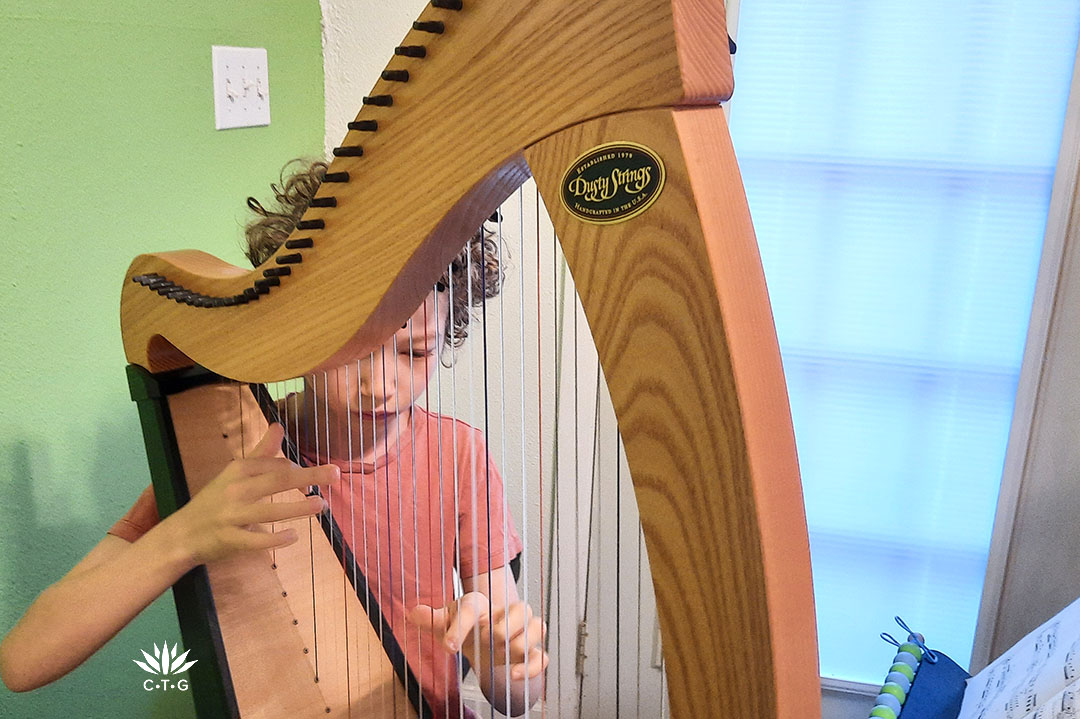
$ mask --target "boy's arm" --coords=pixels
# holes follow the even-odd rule
[[[0,644],[0,676],[12,691],[27,691],[51,682],[72,670],[103,645],[143,609],[194,565],[177,540],[176,523],[165,520],[133,544],[108,534],[63,578],[45,590]]]
[[[186,572],[195,566],[247,551],[284,546],[297,540],[294,530],[271,533],[260,530],[257,525],[316,514],[326,506],[321,497],[301,497],[296,501],[265,503],[264,498],[280,492],[327,484],[337,479],[338,471],[333,465],[303,469],[276,455],[282,439],[281,425],[273,425],[247,459],[234,461],[187,504],[132,543],[107,535],[92,551],[61,579],[44,591],[0,644],[0,678],[13,691],[27,691],[49,683],[77,667]]]

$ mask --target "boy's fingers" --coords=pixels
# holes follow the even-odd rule
[[[543,622],[538,617],[534,617],[528,624],[523,631],[510,641],[510,654],[506,661],[513,664],[524,662],[529,655],[530,650],[538,645],[542,645],[544,632]]]
[[[301,467],[283,459],[254,460],[257,464],[281,461],[287,464],[274,464],[272,469],[252,478],[248,486],[252,498],[260,498],[291,489],[304,489],[310,486],[318,486],[332,484],[340,478],[340,471],[336,465],[322,465],[314,467]]]
[[[471,593],[463,596],[457,603],[457,610],[446,629],[445,644],[447,649],[452,652],[459,651],[464,640],[478,623],[482,616],[487,617],[486,599],[483,607],[477,606],[482,603],[476,597],[484,597],[475,593]]]
[[[514,665],[511,671],[511,678],[518,679],[532,678],[542,673],[547,666],[549,661],[549,656],[539,648],[534,648],[530,653],[528,664],[518,664]]]
[[[407,621],[423,630],[431,632],[436,632],[445,628],[447,612],[446,608],[435,609],[427,605],[417,605],[407,612],[406,617]]]
[[[289,460],[283,457],[272,456],[268,457],[258,457],[250,456],[235,461],[234,465],[239,469],[238,476],[245,477],[252,477],[288,471],[290,467],[296,466]]]
[[[253,457],[271,457],[280,452],[282,440],[284,435],[284,430],[280,424],[276,423],[271,423],[264,434],[255,447],[248,456]]]
[[[525,602],[517,602],[510,605],[502,616],[492,616],[493,633],[496,643],[505,643],[508,638],[512,639],[522,632],[531,618],[531,610]]]
[[[248,524],[280,522],[285,520],[315,515],[328,507],[323,497],[313,496],[296,501],[260,502],[250,506],[242,515],[241,523]]]
[[[298,535],[294,529],[286,529],[276,532],[235,528],[229,534],[233,543],[248,550],[269,549],[284,547],[295,542]]]

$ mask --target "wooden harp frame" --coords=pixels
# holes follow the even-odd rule
[[[673,718],[720,716],[733,719],[818,716],[820,696],[809,552],[790,411],[764,277],[735,157],[719,102],[733,91],[724,6],[720,0],[433,0],[404,39],[338,149],[316,200],[286,244],[262,266],[247,271],[197,251],[146,254],[133,260],[124,283],[121,317],[127,360],[155,376],[197,365],[244,383],[278,381],[338,366],[367,352],[402,325],[473,231],[531,174],[535,178],[567,257],[600,357],[624,440],[654,580]],[[564,174],[584,152],[610,142],[637,143],[663,158],[667,182],[649,209],[622,223],[594,224],[572,217],[559,199]]]

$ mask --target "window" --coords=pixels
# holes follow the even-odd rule
[[[810,530],[823,676],[878,683],[893,652],[877,638],[897,613],[926,634],[929,642],[964,665],[970,657],[995,508],[1080,23],[1080,5],[1073,0],[975,0],[868,3],[845,0],[746,2],[740,8],[732,132],[757,230],[784,359],[802,471]]]

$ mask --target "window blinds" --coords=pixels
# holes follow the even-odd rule
[[[785,365],[803,476],[811,541],[823,676],[876,683],[893,650],[876,637],[899,613],[932,643],[966,666],[971,650],[1001,473],[1080,24],[1080,4],[1073,0],[969,0],[866,3],[853,0],[743,0],[740,7],[735,97],[730,108],[732,133],[760,243]]]

